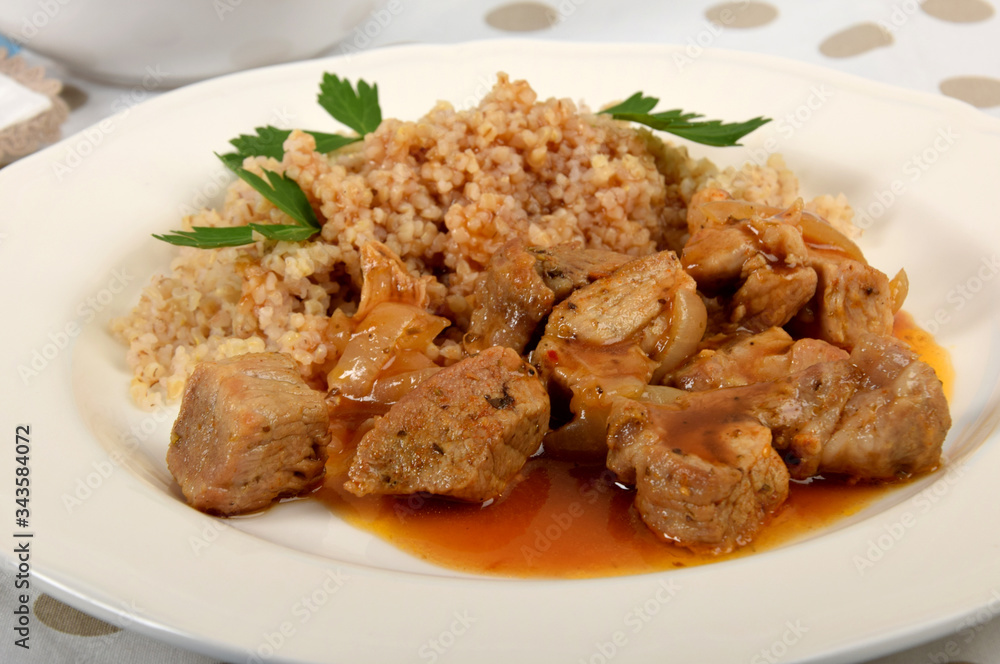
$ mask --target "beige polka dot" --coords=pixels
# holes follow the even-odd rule
[[[845,58],[862,54],[880,47],[888,46],[893,43],[892,35],[878,24],[867,22],[853,25],[826,38],[820,45],[819,50],[823,55],[833,58]]]
[[[939,88],[943,94],[959,99],[979,108],[987,108],[1000,106],[1000,80],[994,78],[979,76],[962,76],[947,79],[941,82]]]
[[[57,631],[78,636],[100,636],[114,633],[120,631],[119,627],[114,626],[83,613],[47,595],[41,594],[35,602],[33,608],[35,616],[44,624]]]
[[[714,5],[706,10],[705,15],[711,21],[723,27],[736,28],[757,28],[772,22],[778,17],[778,10],[770,4],[759,2],[730,2]]]
[[[990,3],[983,0],[926,0],[920,5],[924,12],[941,20],[957,23],[967,23],[984,21],[992,17],[994,13],[994,8]]]
[[[89,97],[86,91],[72,84],[64,83],[60,92],[60,96],[64,100],[71,111],[81,107],[86,103]]]
[[[489,12],[485,18],[487,24],[497,29],[512,32],[527,32],[548,29],[558,21],[559,16],[555,9],[545,4],[534,2],[517,2],[500,6]]]

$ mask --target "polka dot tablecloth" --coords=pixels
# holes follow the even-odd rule
[[[415,42],[444,43],[509,36],[575,41],[644,42],[685,44],[693,53],[708,47],[761,52],[812,63],[895,85],[957,98],[1000,118],[1000,19],[997,0],[860,0],[819,3],[788,0],[725,2],[642,0],[556,0],[524,2],[441,0],[397,0],[403,10],[374,36],[357,33],[328,53]],[[158,642],[130,630],[128,624],[109,624],[70,607],[48,595],[34,595],[32,648],[28,653],[14,646],[7,626],[0,647],[0,662],[199,664],[217,661]],[[954,634],[925,645],[876,660],[877,664],[945,663],[1000,664],[1000,602],[998,596],[997,610],[972,617]],[[75,78],[58,64],[23,51],[20,56],[63,81],[61,96],[71,111],[62,129],[65,136],[109,116],[121,89]],[[3,622],[10,623],[14,592],[10,569],[0,571],[0,603],[4,607]]]

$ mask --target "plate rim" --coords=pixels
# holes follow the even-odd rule
[[[821,73],[826,78],[883,98],[898,99],[926,108],[940,109],[950,114],[961,114],[962,119],[975,124],[969,128],[1000,135],[1000,121],[960,101],[873,81],[851,74],[775,56],[720,49],[706,49],[705,57],[725,59],[799,73]],[[619,52],[653,50],[672,52],[682,50],[684,46],[659,44],[624,44],[495,39],[444,45],[402,45],[375,50],[353,57],[388,60],[409,52],[416,59],[427,53],[445,54],[457,52],[474,53],[495,48],[526,48],[559,53],[598,50]],[[202,91],[217,89],[227,83],[238,83],[240,79],[250,80],[272,71],[308,70],[343,61],[344,55],[285,64],[231,74],[180,88],[153,99],[128,112],[138,114],[155,114],[161,106],[183,99],[183,95],[199,95]],[[40,571],[37,578],[48,585],[53,594],[71,605],[112,618],[129,618],[126,614],[102,601],[89,598],[81,591],[75,590],[55,573],[50,574]],[[204,645],[213,648],[210,654],[227,657],[235,653],[226,644],[206,642],[203,638],[156,623],[140,621],[133,621],[135,630],[157,638],[169,637],[190,644],[184,647],[199,651]],[[54,145],[0,171],[0,184],[15,178],[20,171],[52,157],[55,151],[87,131],[83,130]],[[919,628],[931,639],[946,632],[981,607],[973,606]],[[545,581],[514,580],[518,584],[560,585],[568,582],[563,580]],[[856,642],[839,652],[830,652],[831,657],[847,656],[858,651]],[[484,578],[473,582],[510,583],[510,579]],[[578,585],[600,584],[608,579],[572,581]],[[294,551],[294,555],[316,558],[313,562],[330,563],[310,554]],[[903,632],[912,632],[916,627],[900,628],[897,638],[904,639]],[[975,450],[976,455],[985,447],[985,443]],[[757,556],[740,560],[755,560]],[[378,574],[393,574],[382,570]]]

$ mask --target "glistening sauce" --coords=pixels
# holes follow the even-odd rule
[[[792,484],[787,502],[751,544],[725,557],[700,556],[659,540],[642,522],[632,504],[634,493],[615,484],[613,473],[600,466],[538,458],[529,460],[521,474],[522,478],[503,499],[484,507],[446,501],[422,495],[355,497],[340,488],[343,482],[332,477],[316,495],[350,523],[370,531],[403,550],[441,566],[469,572],[503,576],[580,578],[642,573],[714,562],[759,552],[798,539],[859,511],[899,485],[863,484],[850,485],[826,479]],[[942,376],[948,394],[952,374],[947,354],[905,314],[897,316],[895,335],[907,341]]]

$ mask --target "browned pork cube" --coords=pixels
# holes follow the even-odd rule
[[[188,380],[179,415],[173,427],[167,458],[168,467],[190,505],[205,512],[228,516],[250,512],[264,508],[279,498],[297,495],[314,487],[323,475],[329,439],[329,421],[323,393],[311,389],[303,381],[293,360],[279,353],[259,353],[199,364]]]
[[[345,487],[354,494],[405,494],[423,492],[474,502],[482,502],[500,495],[528,458],[538,450],[547,428],[550,413],[548,396],[534,369],[510,348],[493,347],[442,370],[419,385],[393,406],[361,440]]]
[[[643,521],[661,538],[700,553],[722,554],[750,542],[772,514],[788,497],[789,474],[783,462],[771,445],[771,431],[751,417],[721,417],[716,413],[674,409],[668,406],[618,399],[609,419],[607,465],[621,480],[636,487],[635,505]]]

